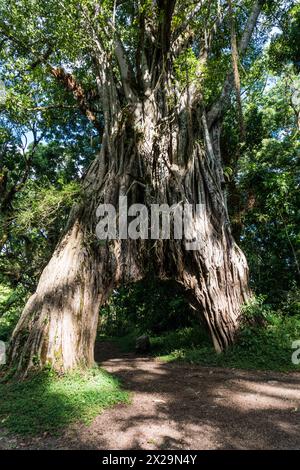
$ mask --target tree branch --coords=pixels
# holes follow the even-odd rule
[[[231,71],[227,76],[219,99],[212,107],[208,113],[207,117],[208,123],[209,128],[221,117],[228,103],[230,95],[234,86],[234,75]],[[259,16],[261,12],[262,7],[266,0],[256,0],[248,20],[242,37],[238,47],[238,52],[241,57],[245,53],[247,49],[253,34]]]
[[[68,73],[61,68],[57,68],[50,66],[50,72],[67,90],[72,92],[74,97],[76,100],[81,111],[96,128],[98,130],[101,132],[103,131],[103,127],[97,118],[96,114],[92,111],[87,98],[84,90],[81,85],[77,82],[75,78],[72,74]]]
[[[134,74],[128,58],[123,43],[119,37],[117,32],[115,32],[114,45],[115,47],[114,52],[118,63],[122,81],[123,86],[125,95],[127,100],[131,101],[135,99],[136,95],[134,91],[135,83]]]
[[[158,0],[158,7],[160,12],[158,20],[160,25],[159,32],[160,30],[160,39],[161,43],[160,45],[164,56],[169,51],[171,38],[171,25],[174,12],[176,3],[176,0]],[[161,14],[163,18],[161,22]]]
[[[231,0],[228,0],[230,20],[231,26],[231,47],[232,63],[234,79],[234,85],[235,89],[237,106],[239,126],[240,130],[240,137],[241,141],[245,141],[245,130],[243,113],[241,97],[241,84],[239,70],[239,55],[237,41],[235,22],[235,19]]]
[[[172,35],[172,42],[176,41],[186,30],[190,24],[191,22],[200,11],[202,9],[206,2],[205,0],[201,0],[203,1],[198,1],[193,9],[187,16],[184,22],[179,26],[175,30]]]
[[[27,156],[25,150],[25,146],[23,147],[22,152],[25,159],[25,169],[23,174],[20,178],[20,180],[9,189],[2,199],[0,208],[1,212],[6,213],[9,209],[12,202],[16,194],[21,191],[25,184],[29,176],[32,165],[32,161],[35,153],[39,144],[43,137],[42,133],[38,138],[36,128],[34,126],[31,131],[33,135],[33,141],[32,146]],[[27,145],[27,139],[25,135],[26,143]]]
[[[101,12],[101,5],[98,4],[94,19],[91,19],[90,15],[86,7],[81,6],[81,10],[85,26],[90,30],[93,41],[96,46],[98,58],[99,60],[99,54],[103,59],[104,55],[107,57],[113,52],[115,56],[119,69],[124,92],[126,99],[130,101],[135,98],[135,94],[134,90],[136,87],[133,70],[121,39],[113,21],[109,18],[105,17],[106,26],[102,27],[100,32],[96,22],[94,21]],[[107,50],[108,48],[104,46],[103,41],[101,37],[101,33],[104,34],[106,40],[112,47],[112,51]]]

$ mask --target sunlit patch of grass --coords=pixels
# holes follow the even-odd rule
[[[150,336],[151,349],[149,354],[165,362],[178,361],[212,367],[223,367],[258,370],[291,371],[300,371],[300,365],[292,363],[292,355],[295,351],[292,346],[294,341],[300,340],[300,315],[289,316],[266,310],[264,317],[264,324],[260,325],[255,323],[244,325],[240,332],[236,343],[221,354],[216,353],[206,330],[198,326],[182,328],[175,331],[166,332],[160,335]],[[139,333],[133,333],[121,338],[105,338],[114,341],[121,351],[134,351],[135,340]]]
[[[175,350],[166,355],[157,356],[157,358],[163,362],[186,362],[192,364],[210,367],[218,367],[233,368],[249,370],[269,370],[285,372],[300,371],[300,365],[294,365],[291,360],[291,356],[292,352],[288,352],[284,360],[284,358],[269,354],[261,355],[261,351],[251,353],[238,347],[233,347],[221,354],[217,354],[211,346],[197,349]],[[279,354],[282,355],[281,351]]]
[[[295,350],[291,347],[294,341],[300,339],[300,316],[286,317],[277,314],[271,313],[266,318],[266,322],[264,326],[248,326],[243,328],[240,333],[237,343],[229,348],[221,354],[217,354],[212,346],[205,341],[192,344],[184,343],[182,336],[185,333],[181,331],[172,334],[172,342],[167,335],[162,337],[156,338],[154,344],[161,345],[158,349],[154,351],[155,356],[165,362],[180,361],[207,366],[224,367],[259,370],[270,370],[287,372],[292,371],[300,371],[300,364],[293,364],[292,359],[292,355]],[[187,338],[191,338],[190,332]],[[178,336],[178,340],[176,341],[176,333]]]
[[[7,383],[0,383],[0,426],[10,431],[24,435],[35,435],[46,432],[56,433],[63,428],[77,421],[89,424],[103,409],[119,403],[129,403],[129,394],[121,388],[118,380],[99,368],[95,367],[84,371],[79,370],[59,376],[53,371],[42,372],[24,381],[11,381]]]

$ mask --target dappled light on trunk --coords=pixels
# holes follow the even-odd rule
[[[146,17],[144,11],[139,12],[140,28],[134,63],[110,19],[102,29],[86,6],[81,8],[80,17],[88,38],[94,73],[93,79],[97,86],[97,103],[103,114],[103,125],[97,117],[82,88],[73,76],[60,68],[51,67],[50,74],[74,96],[80,109],[102,135],[101,149],[84,176],[82,201],[73,207],[66,229],[40,279],[36,291],[29,300],[13,335],[9,354],[10,362],[20,374],[26,374],[29,370],[49,364],[60,370],[66,370],[80,365],[89,366],[94,363],[93,351],[99,310],[110,294],[111,290],[121,284],[141,280],[151,272],[161,279],[174,279],[183,286],[199,316],[207,325],[216,351],[220,352],[232,344],[239,327],[241,307],[249,296],[247,261],[232,236],[228,214],[220,145],[221,117],[235,83],[232,74],[228,74],[220,99],[207,108],[203,96],[201,69],[207,60],[209,43],[200,54],[200,68],[193,78],[186,77],[184,84],[176,79],[176,59],[195,38],[189,26],[173,28],[172,18],[180,5],[177,1],[159,1],[156,8]],[[189,222],[190,239],[157,239],[121,239],[101,241],[96,236],[97,219],[96,212],[100,204],[112,204],[119,215],[119,199],[126,196],[130,205],[142,204],[149,209],[152,204],[181,205],[185,203],[200,207],[201,211],[194,211]],[[263,2],[256,1],[251,11],[238,47],[240,56],[244,54],[251,38]],[[187,249],[187,244],[193,242],[195,237],[198,243],[195,249]],[[113,39],[107,43],[110,33]]]

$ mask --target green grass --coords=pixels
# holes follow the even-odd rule
[[[87,424],[104,409],[118,403],[129,403],[129,396],[127,392],[122,390],[118,381],[100,368],[96,367],[85,371],[77,371],[59,376],[51,371],[41,372],[30,379],[19,382],[13,381],[6,383],[0,382],[0,426],[11,432],[27,435],[36,435],[46,432],[56,434],[63,428],[72,423],[79,421]]]
[[[207,366],[224,367],[261,370],[287,371],[300,371],[300,365],[294,365],[291,359],[293,352],[292,345],[293,341],[300,339],[300,316],[286,317],[270,313],[267,318],[264,326],[248,326],[243,328],[240,333],[237,343],[222,354],[216,354],[211,344],[206,341],[188,346],[176,346],[176,335],[172,334],[172,342],[167,334],[165,337],[151,339],[154,344],[161,344],[161,348],[154,350],[155,355],[165,362],[180,361]],[[185,332],[180,331],[176,334],[181,335]],[[187,338],[191,333],[186,332]],[[164,347],[169,344],[169,347]]]
[[[251,370],[262,370],[266,371],[270,370],[283,372],[300,371],[300,366],[293,365],[291,361],[292,350],[289,350],[285,355],[284,360],[282,357],[282,352],[278,353],[281,355],[267,353],[264,356],[260,350],[251,353],[237,346],[236,346],[221,354],[216,354],[212,347],[204,347],[196,349],[175,350],[166,355],[158,356],[161,361],[168,362],[180,361],[211,367],[218,367],[233,368]]]
[[[171,351],[177,348],[189,348],[204,344],[209,345],[210,341],[209,337],[205,330],[197,325],[193,327],[187,327],[173,331],[167,332],[161,335],[151,336],[150,334],[151,350],[151,355],[167,354]],[[109,341],[115,343],[122,352],[130,352],[134,351],[135,347],[136,338],[144,333],[141,331],[135,330],[124,336],[116,336],[98,335],[97,340],[100,341]]]
[[[294,340],[300,340],[300,315],[286,316],[266,310],[264,314],[264,325],[246,326],[241,330],[237,343],[222,354],[216,354],[207,333],[199,327],[189,327],[166,333],[162,335],[150,337],[151,345],[151,355],[165,362],[179,361],[213,367],[224,367],[259,370],[290,371],[300,371],[300,365],[293,365],[291,358],[293,353],[292,344]],[[132,334],[119,338],[108,338],[117,344],[122,351],[134,351],[136,334]]]

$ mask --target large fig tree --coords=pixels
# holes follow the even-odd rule
[[[23,0],[1,3],[2,14],[0,32],[4,45],[16,59],[22,62],[25,76],[28,71],[49,86],[53,83],[58,84],[93,125],[102,139],[100,150],[87,170],[82,182],[83,199],[72,208],[68,223],[51,259],[41,275],[36,291],[27,302],[13,335],[9,353],[10,362],[21,374],[47,363],[62,370],[93,363],[93,352],[100,306],[106,301],[112,289],[120,284],[140,280],[151,272],[163,279],[174,279],[183,286],[199,316],[206,323],[216,350],[220,352],[233,342],[239,325],[241,306],[249,294],[247,261],[233,238],[228,215],[220,136],[223,112],[231,99],[236,100],[240,123],[243,128],[240,95],[239,66],[250,44],[264,1],[230,2],[218,0],[93,0],[40,2]],[[100,204],[112,204],[119,214],[120,196],[126,196],[129,204],[139,203],[149,208],[153,204],[173,206],[188,203],[202,209],[193,211],[188,231],[197,238],[197,249],[187,249],[188,240],[171,237],[132,239],[124,236],[102,242],[96,236],[97,209]]]

